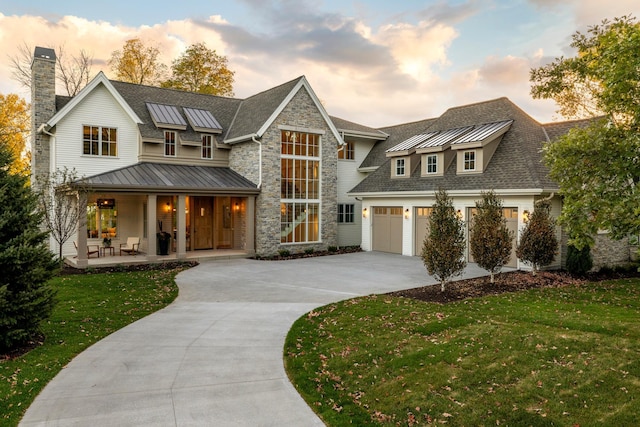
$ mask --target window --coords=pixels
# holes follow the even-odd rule
[[[117,130],[113,128],[94,126],[83,126],[83,155],[104,156],[113,157],[117,156]]]
[[[203,135],[202,138],[202,158],[205,159],[211,159],[212,157],[212,142],[213,138],[212,135]]]
[[[176,155],[176,133],[172,131],[165,131],[165,132],[164,155],[167,156],[171,157],[175,157]]]
[[[396,176],[404,176],[405,174],[405,159],[396,159]]]
[[[475,169],[475,165],[476,157],[475,159],[476,152],[474,151],[465,151],[464,154],[464,165],[463,170],[468,171],[474,171]]]
[[[354,223],[355,216],[354,213],[354,204],[338,204],[338,223]]]
[[[437,173],[437,155],[428,155],[426,159],[427,161],[427,174],[433,174]]]
[[[320,135],[288,131],[282,131],[281,136],[281,243],[298,243],[319,241],[320,209]]]
[[[117,213],[115,199],[99,199],[95,202],[89,202],[87,205],[87,237],[90,238],[110,238],[109,239],[117,237]]]
[[[353,160],[355,159],[354,148],[354,143],[350,141],[351,142],[345,142],[345,144],[338,152],[338,159],[347,160]]]

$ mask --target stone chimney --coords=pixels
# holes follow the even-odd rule
[[[55,79],[56,57],[54,49],[36,47],[31,67],[32,78],[31,86],[31,164],[32,178],[43,175],[47,177],[50,173],[50,136],[42,132],[38,133],[40,126],[51,118],[56,113],[55,102]]]

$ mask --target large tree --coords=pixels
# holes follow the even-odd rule
[[[134,38],[126,41],[122,49],[118,50],[112,52],[111,58],[108,62],[117,79],[127,82],[136,84],[153,85],[159,85],[166,78],[167,66],[159,61],[160,51],[157,47],[150,45],[146,45],[140,38]]]
[[[189,46],[183,54],[172,63],[172,75],[170,79],[162,83],[162,87],[172,88],[220,96],[233,96],[234,72],[230,71],[227,66],[228,62],[226,57],[217,54],[215,50],[208,49],[205,43],[201,42]]]
[[[507,228],[506,220],[503,214],[502,202],[493,191],[482,192],[482,199],[476,202],[476,213],[471,222],[469,242],[471,253],[475,262],[490,273],[490,282],[494,284],[494,277],[509,260],[511,256],[514,233]]]
[[[54,273],[57,265],[46,243],[47,233],[40,230],[41,214],[37,207],[37,198],[28,185],[29,178],[25,175],[13,173],[8,169],[12,162],[11,154],[4,144],[0,144],[0,213],[0,297],[0,353],[23,344],[37,333],[41,322],[49,317],[54,305],[54,293],[47,283]],[[0,143],[5,138],[0,135]]]
[[[4,95],[0,94],[0,145],[10,152],[13,160],[9,170],[14,173],[20,173],[28,175],[30,161],[29,156],[25,149],[25,144],[30,128],[30,111],[29,106],[24,99],[15,94]]]
[[[445,190],[439,190],[436,194],[436,201],[429,219],[429,231],[423,243],[422,258],[428,273],[440,281],[442,293],[444,292],[446,283],[453,277],[460,275],[463,271],[466,265],[464,258],[465,243],[463,223],[457,215],[452,202]]]
[[[88,83],[91,77],[91,70],[93,62],[93,56],[82,49],[76,55],[69,55],[66,51],[64,45],[59,45],[56,50],[56,79],[63,87],[67,95],[73,97]],[[17,54],[9,57],[10,65],[12,69],[12,78],[26,88],[31,87],[31,66],[34,49],[25,43],[19,45]]]
[[[640,234],[640,54],[640,26],[633,17],[625,16],[589,28],[587,34],[575,33],[571,45],[577,52],[575,57],[557,59],[552,63],[531,71],[532,95],[536,98],[554,99],[557,103],[561,114],[569,118],[580,118],[598,116],[589,126],[575,129],[544,147],[544,159],[550,170],[550,176],[559,184],[564,201],[563,210],[558,222],[566,226],[571,236],[570,243],[579,249],[593,243],[593,235],[600,229],[609,230],[613,238],[621,238],[631,233]]]

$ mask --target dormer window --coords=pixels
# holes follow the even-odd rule
[[[438,156],[435,154],[431,155],[427,155],[426,158],[426,173],[429,174],[434,174],[438,173],[437,162]]]
[[[476,169],[476,151],[474,150],[470,150],[463,153],[464,157],[464,161],[463,168],[464,171],[475,171]]]
[[[202,152],[201,157],[204,159],[211,159],[212,157],[213,136],[211,135],[202,135]]]
[[[398,158],[400,159],[396,159],[396,165],[395,169],[396,173],[396,176],[404,176],[405,174],[405,159],[403,158]]]

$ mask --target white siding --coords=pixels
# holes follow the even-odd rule
[[[338,245],[343,246],[360,245],[362,240],[362,202],[357,200],[353,197],[347,196],[347,192],[353,188],[365,178],[368,174],[358,172],[357,168],[363,161],[375,143],[375,141],[359,141],[354,143],[354,160],[338,160],[338,204],[354,204],[354,224],[338,224]]]
[[[138,144],[139,134],[137,126],[104,87],[100,85],[58,123],[53,131],[55,135],[54,152],[52,156],[52,171],[66,167],[70,169],[74,168],[79,176],[90,176],[137,163],[138,159]],[[89,156],[83,155],[83,125],[117,128],[117,157],[97,156]]]

